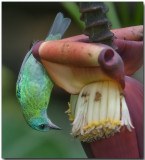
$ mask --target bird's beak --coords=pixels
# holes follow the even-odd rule
[[[51,122],[51,124],[50,122],[48,126],[52,129],[61,130],[61,128],[57,126]]]

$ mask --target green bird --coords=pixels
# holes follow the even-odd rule
[[[52,81],[49,76],[40,62],[33,57],[32,52],[33,47],[35,44],[35,42],[29,51],[26,55],[24,59],[21,67],[20,70],[16,84],[16,95],[22,107],[23,114],[29,126],[33,128],[34,129],[41,131],[47,131],[51,129],[60,129],[59,127],[52,123],[50,119],[47,114],[47,108],[49,103],[52,90],[52,89],[54,85]],[[48,34],[45,40],[45,41],[49,41],[61,39],[65,32],[69,26],[71,21],[69,18],[64,18],[62,13],[58,13]]]

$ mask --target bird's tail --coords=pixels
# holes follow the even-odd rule
[[[65,32],[69,26],[71,22],[72,21],[68,18],[64,18],[63,14],[60,12],[56,15],[56,16],[54,21],[48,34],[45,40],[45,41],[49,41],[61,39],[63,36]]]

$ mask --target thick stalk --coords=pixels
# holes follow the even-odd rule
[[[85,25],[85,27],[84,34],[88,36],[89,36],[90,43],[101,43],[106,44],[112,47],[113,48],[115,48],[112,43],[114,39],[114,35],[110,30],[111,23],[107,20],[106,15],[106,14],[108,11],[108,7],[102,2],[80,2],[79,4],[80,12],[82,13],[81,20],[84,21]]]

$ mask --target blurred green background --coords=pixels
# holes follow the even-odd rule
[[[69,100],[69,95],[56,86],[53,90],[49,107],[49,115],[53,122],[62,128],[64,130],[58,131],[52,131],[44,133],[39,132],[32,129],[27,125],[22,115],[20,105],[17,100],[15,94],[15,86],[19,70],[24,57],[28,50],[29,50],[30,44],[36,40],[40,40],[44,39],[58,11],[59,12],[63,12],[66,17],[70,17],[72,21],[71,25],[65,35],[67,37],[83,33],[84,24],[80,22],[79,17],[80,16],[78,8],[74,2],[2,2],[2,157],[5,158],[87,158],[85,153],[79,141],[75,139],[70,135],[71,129],[71,125],[66,114],[64,113],[67,109],[67,103]],[[130,2],[107,2],[106,4],[111,9],[107,15],[112,23],[112,28],[117,28],[143,24],[143,2]],[[141,82],[143,82],[143,67],[133,75],[133,76]]]

